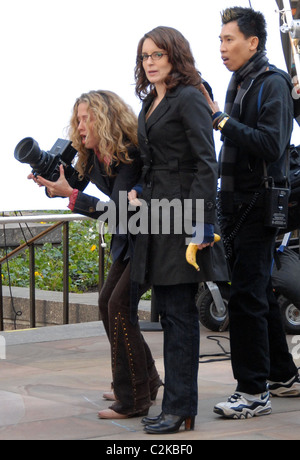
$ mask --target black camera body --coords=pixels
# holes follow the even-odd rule
[[[32,173],[36,176],[41,176],[47,180],[55,182],[59,179],[60,175],[59,169],[61,164],[64,166],[65,177],[71,186],[74,186],[78,178],[78,173],[72,165],[72,163],[77,153],[77,151],[72,147],[71,142],[63,139],[57,139],[50,151],[46,152],[40,149],[39,145],[32,137],[27,137],[20,141],[16,147],[14,152],[14,156],[19,162],[29,164],[32,169]]]

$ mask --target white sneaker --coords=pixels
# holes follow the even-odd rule
[[[239,393],[237,392],[231,396],[229,398],[227,402],[222,402],[218,404],[214,407],[214,412],[224,417],[232,419],[245,419],[250,418],[256,416],[269,415],[272,411],[269,391],[264,392],[266,393],[256,395],[252,395],[244,393]]]
[[[272,396],[283,397],[299,397],[300,395],[300,378],[299,374],[298,374],[293,377],[293,378],[286,382],[270,382],[269,380],[269,387],[270,393]]]

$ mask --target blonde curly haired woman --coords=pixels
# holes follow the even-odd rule
[[[117,95],[110,91],[91,91],[77,98],[74,106],[70,124],[69,136],[73,146],[78,152],[76,168],[79,173],[78,183],[73,189],[65,179],[63,166],[58,182],[52,183],[38,176],[38,184],[46,186],[49,196],[64,196],[70,198],[69,207],[72,211],[97,219],[101,216],[98,198],[87,195],[83,191],[90,181],[114,202],[118,216],[120,191],[126,195],[138,182],[142,168],[137,138],[137,118],[131,108]],[[105,394],[106,399],[114,401],[110,408],[99,412],[99,418],[118,419],[145,415],[156,396],[161,383],[152,355],[141,333],[137,319],[132,320],[131,303],[130,261],[133,243],[131,234],[118,234],[118,224],[112,238],[111,249],[113,263],[99,297],[99,306],[102,319],[111,347],[113,391]]]

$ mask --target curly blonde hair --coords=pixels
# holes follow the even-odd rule
[[[72,142],[73,147],[78,151],[78,157],[76,167],[82,177],[85,175],[88,162],[92,152],[83,145],[78,129],[78,106],[82,103],[86,103],[88,107],[88,113],[93,113],[95,121],[94,128],[99,138],[99,143],[98,148],[107,174],[112,177],[111,162],[116,162],[117,166],[120,162],[127,163],[132,162],[128,153],[128,147],[131,145],[138,145],[137,132],[137,118],[130,106],[125,103],[118,95],[110,91],[97,90],[82,94],[76,101],[74,105],[69,128],[69,138]]]

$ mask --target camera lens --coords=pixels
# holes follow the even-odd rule
[[[63,164],[65,168],[65,172],[67,180],[73,176],[76,181],[77,176],[71,164],[77,152],[71,145],[71,142],[62,139],[58,139],[50,151],[46,152],[40,149],[39,145],[32,137],[27,137],[20,141],[15,148],[14,155],[15,159],[22,163],[30,164],[32,172],[35,176],[39,175],[50,181],[57,181],[60,176],[60,172],[59,168],[60,164]]]
[[[41,157],[43,153],[40,149],[38,143],[32,138],[26,138],[19,142],[14,151],[14,155],[17,160],[22,163],[30,164],[30,166],[34,168],[34,166],[39,164]]]

